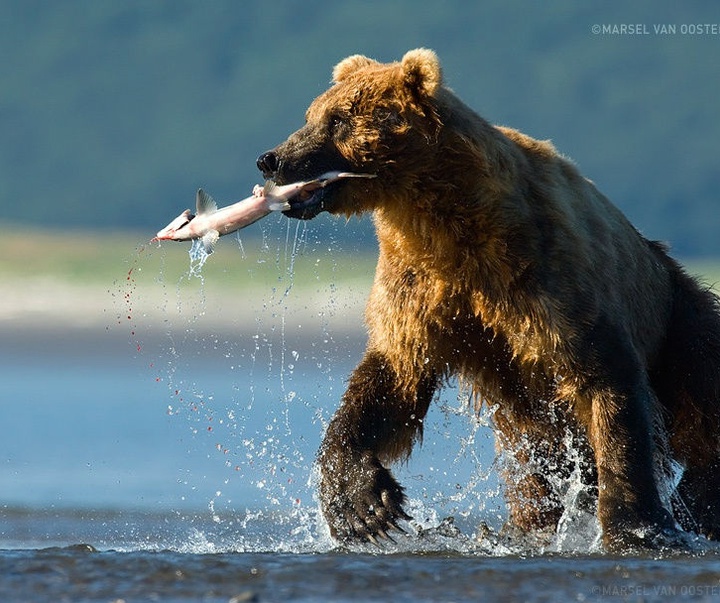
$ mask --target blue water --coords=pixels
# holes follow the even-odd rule
[[[154,351],[137,353],[133,342],[113,338],[112,353],[97,354],[92,344],[76,349],[70,336],[63,355],[46,355],[40,350],[28,350],[25,356],[7,350],[0,358],[4,397],[0,403],[0,423],[6,427],[0,442],[0,494],[3,505],[13,507],[157,510],[244,510],[248,508],[314,507],[313,463],[324,427],[336,406],[351,368],[347,352],[340,362],[316,351],[304,358],[299,351],[283,364],[271,344],[249,352],[238,342],[226,341],[218,345],[216,336],[190,334],[179,353],[176,342],[163,335],[153,344],[142,344]],[[417,497],[454,505],[450,497],[463,500],[469,511],[479,508],[475,496],[485,497],[482,491],[465,493],[465,486],[479,471],[475,461],[484,455],[484,471],[490,469],[492,442],[487,432],[480,436],[454,390],[435,409],[424,446],[407,466],[399,467],[399,474]],[[462,437],[480,440],[463,444]]]

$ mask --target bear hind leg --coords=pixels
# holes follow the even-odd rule
[[[664,347],[657,361],[651,377],[666,416],[671,453],[685,468],[672,501],[674,514],[683,529],[703,535],[712,540],[720,540],[720,301],[715,293],[688,275],[675,263],[671,263],[671,272],[675,281],[674,304]]]
[[[586,438],[570,427],[559,413],[550,420],[542,420],[538,417],[509,416],[507,409],[498,411],[495,416],[499,449],[504,457],[503,470],[504,490],[509,512],[508,521],[503,531],[508,537],[532,535],[536,537],[550,536],[556,532],[559,521],[566,510],[566,492],[573,474],[579,475],[584,496],[579,496],[575,503],[588,507],[588,511],[594,514],[597,500],[597,477],[590,447]]]
[[[684,530],[704,536],[710,540],[720,541],[720,461],[716,461],[704,466],[695,466],[687,467],[684,472],[673,498],[673,510],[676,518]]]

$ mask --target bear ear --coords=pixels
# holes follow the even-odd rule
[[[348,57],[340,62],[334,67],[332,76],[334,83],[339,83],[353,73],[362,68],[379,64],[375,61],[360,54]]]
[[[402,59],[401,64],[406,85],[413,90],[424,96],[434,96],[442,83],[442,72],[439,60],[435,52],[428,49],[421,48],[407,52]]]

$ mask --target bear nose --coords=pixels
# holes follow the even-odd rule
[[[264,176],[269,177],[277,172],[279,165],[279,160],[277,154],[272,151],[268,151],[259,156],[256,163],[258,168],[262,171]]]

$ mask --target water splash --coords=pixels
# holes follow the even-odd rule
[[[190,262],[189,275],[192,277],[201,277],[202,269],[210,255],[207,251],[201,239],[193,239],[189,252]]]
[[[163,348],[149,352],[142,341],[144,295],[138,283],[147,276],[151,250],[139,249],[119,287],[118,324],[128,325],[137,354],[144,358],[153,377],[164,389],[159,397],[170,419],[175,421],[193,456],[204,457],[222,469],[210,476],[189,470],[177,489],[185,496],[204,499],[208,514],[190,522],[191,526],[176,543],[163,542],[165,547],[191,552],[244,551],[324,551],[336,548],[320,513],[312,479],[315,451],[341,394],[351,363],[334,356],[333,334],[325,321],[313,347],[304,350],[291,344],[292,315],[288,307],[295,293],[295,265],[309,243],[305,223],[287,222],[284,239],[274,248],[265,238],[263,266],[275,266],[279,277],[270,297],[257,304],[264,314],[257,322],[255,334],[242,341],[219,336],[217,328],[207,324],[204,265],[208,257],[203,248],[191,261],[190,270],[174,283],[159,269],[152,277],[165,298],[160,307]],[[425,421],[425,446],[415,452],[408,466],[393,468],[410,496],[409,510],[415,521],[405,526],[409,533],[377,551],[371,544],[358,550],[380,552],[454,551],[470,554],[500,554],[538,552],[574,553],[599,551],[599,527],[577,468],[567,481],[564,492],[565,511],[554,535],[543,544],[511,546],[499,536],[506,514],[499,484],[491,430],[493,408],[484,407],[479,415],[474,412],[469,393],[461,387],[436,403]],[[213,382],[218,374],[230,375],[231,387]],[[253,511],[234,513],[248,504]],[[330,298],[338,288],[329,284]],[[334,311],[330,299],[328,314]]]
[[[259,502],[271,509],[289,505],[299,513],[314,501],[306,476],[311,472],[315,450],[319,444],[319,409],[336,382],[329,376],[326,385],[304,395],[294,382],[321,367],[326,374],[331,373],[333,362],[320,350],[309,355],[287,345],[287,302],[292,292],[296,258],[304,244],[305,226],[295,222],[294,234],[287,229],[284,246],[277,247],[275,264],[280,268],[278,282],[285,285],[274,290],[272,298],[265,305],[279,321],[279,343],[273,329],[258,319],[256,336],[243,341],[216,337],[216,327],[207,325],[204,265],[208,256],[200,244],[191,248],[191,269],[174,282],[166,275],[162,261],[153,279],[164,299],[154,312],[148,312],[147,283],[141,281],[152,269],[147,261],[154,248],[143,257],[134,257],[125,283],[115,283],[121,291],[124,305],[117,315],[126,314],[139,357],[145,360],[156,382],[166,390],[170,399],[164,406],[166,414],[182,427],[178,437],[190,437],[188,447],[198,456],[216,459],[225,470],[219,481],[188,472],[178,483],[181,501],[196,500],[201,490],[210,491],[208,508],[214,518],[221,517],[224,510],[234,507],[233,498]],[[140,343],[142,337],[158,336],[157,330],[144,319],[158,311],[162,319],[159,335],[165,343],[158,349]],[[220,370],[233,381],[230,388],[213,383],[212,378]],[[208,371],[210,357],[218,364]],[[268,255],[274,252],[266,245]]]
[[[554,536],[547,548],[548,551],[564,553],[585,552],[593,553],[602,551],[601,539],[602,535],[601,527],[597,515],[597,503],[591,487],[584,482],[581,469],[583,461],[573,444],[573,436],[567,433],[565,445],[573,463],[573,470],[566,483],[557,485],[559,489],[564,487],[565,493],[563,499],[564,511],[558,523]]]

